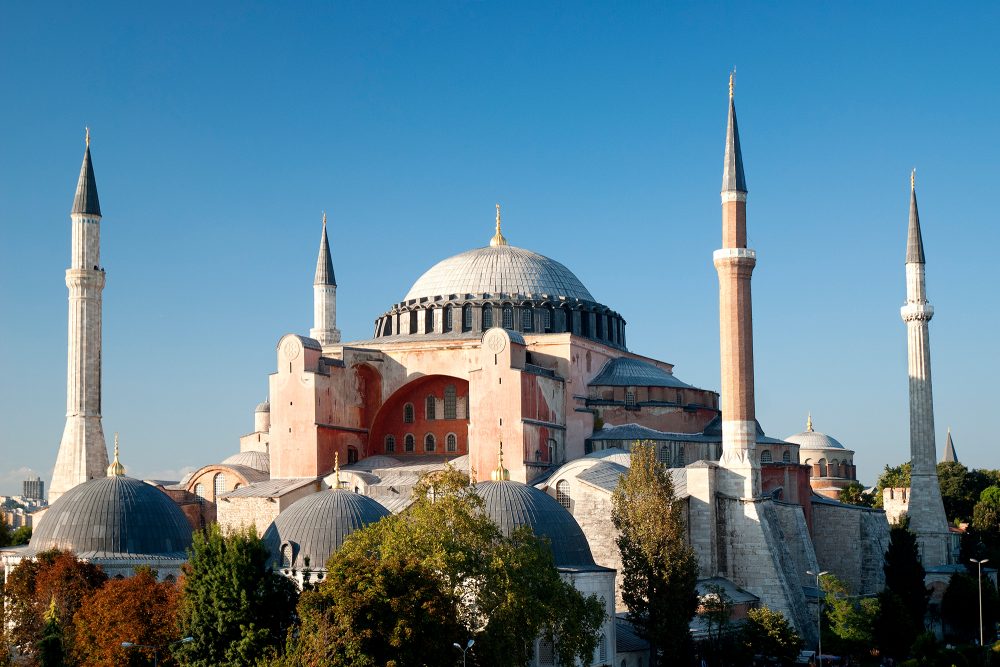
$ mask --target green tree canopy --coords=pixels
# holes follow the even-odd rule
[[[893,526],[890,530],[890,542],[884,560],[884,568],[886,584],[884,591],[879,595],[879,613],[875,623],[875,640],[886,654],[898,658],[905,657],[916,638],[925,631],[924,621],[930,594],[924,583],[925,570],[921,564],[915,535],[903,526]]]
[[[906,462],[897,466],[893,467],[886,465],[884,470],[879,477],[876,483],[876,491],[874,502],[874,507],[882,507],[883,503],[883,490],[887,488],[910,487],[910,480],[911,462]]]
[[[523,527],[508,538],[482,511],[482,502],[464,473],[450,468],[424,478],[414,489],[414,502],[403,514],[391,516],[352,534],[327,563],[328,575],[314,593],[304,594],[298,609],[302,622],[298,638],[291,639],[288,664],[375,665],[452,664],[459,655],[453,644],[464,645],[472,637],[477,642],[467,658],[470,665],[524,665],[531,659],[535,640],[541,635],[554,639],[559,664],[571,664],[578,658],[589,661],[597,645],[599,629],[604,620],[604,606],[595,596],[585,597],[561,578],[554,565],[548,544]]]
[[[697,561],[693,550],[686,542],[686,529],[682,502],[675,497],[669,470],[657,460],[653,447],[647,444],[632,446],[630,472],[619,481],[612,498],[612,520],[619,533],[617,543],[622,557],[623,599],[629,610],[629,619],[651,646],[651,667],[657,665],[660,650],[679,662],[692,651],[689,624],[697,609],[698,601],[696,593]]]
[[[195,533],[188,563],[184,567],[179,624],[180,636],[191,636],[195,641],[183,645],[177,652],[180,664],[202,667],[253,664],[268,648],[282,647],[286,633],[294,618],[296,598],[295,587],[288,579],[272,573],[267,564],[269,553],[252,526],[224,536],[218,524],[211,524],[207,529]]]
[[[864,487],[857,481],[853,481],[842,489],[838,498],[840,502],[853,505],[867,507],[873,507],[875,504],[875,495],[870,493],[866,492]]]
[[[962,642],[978,641],[980,635],[979,618],[979,583],[977,575],[957,574],[952,576],[943,598],[941,613],[949,637]],[[996,634],[994,629],[1000,607],[997,591],[989,577],[983,576],[982,581],[982,598],[983,624],[987,641]]]
[[[825,596],[825,614],[827,621],[823,624],[824,644],[831,652],[861,657],[869,652],[874,642],[874,625],[879,613],[879,603],[877,599],[852,597],[847,586],[832,574],[821,578],[821,586]]]
[[[749,609],[743,631],[744,642],[747,656],[759,655],[776,659],[783,665],[790,665],[795,661],[803,643],[788,621],[781,613],[765,607]]]

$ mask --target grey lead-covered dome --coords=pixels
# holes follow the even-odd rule
[[[184,559],[191,544],[191,527],[181,510],[165,493],[142,481],[123,475],[91,480],[64,493],[47,511],[36,527],[29,544],[33,551],[38,552],[56,548],[72,551],[81,556],[110,555],[120,556],[153,555]]]
[[[484,501],[484,511],[500,528],[505,535],[510,536],[517,527],[529,526],[535,535],[549,539],[555,565],[560,567],[591,566],[595,564],[589,545],[582,530],[573,517],[558,501],[537,488],[513,481],[485,481],[476,485],[476,492]]]
[[[561,263],[531,251],[508,245],[502,245],[473,249],[443,260],[424,273],[413,285],[403,301],[456,294],[510,294],[560,296],[594,302],[593,296],[573,273]]]
[[[351,533],[390,514],[388,510],[374,499],[343,489],[330,489],[306,497],[294,503],[286,510],[278,515],[265,532],[263,539],[274,562],[283,567],[320,569],[325,567],[327,561]],[[290,563],[283,562],[282,547],[287,544],[290,548]]]
[[[223,460],[221,463],[225,465],[239,465],[248,467],[269,474],[270,470],[269,461],[269,454],[265,452],[255,451],[250,450],[238,453]]]
[[[784,438],[784,441],[800,445],[800,449],[810,449],[814,450],[831,449],[845,449],[845,447],[837,440],[823,433],[812,430],[809,430]]]

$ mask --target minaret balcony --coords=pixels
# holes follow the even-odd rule
[[[933,316],[934,310],[930,303],[909,303],[901,307],[901,317],[905,322],[916,321],[929,321]]]

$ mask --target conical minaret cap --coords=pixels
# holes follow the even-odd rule
[[[320,248],[318,256],[314,285],[330,285],[335,287],[337,285],[329,245],[327,231],[327,219],[324,211]]]
[[[86,134],[86,147],[77,187],[72,208],[71,214],[80,214],[101,216],[101,212],[98,195],[95,176],[92,164],[90,149],[90,135],[88,127]]]
[[[735,70],[730,76],[728,119],[722,188],[722,192],[737,192],[748,193],[744,172],[733,92]]]
[[[924,264],[925,262],[919,218],[917,200],[915,192],[915,169],[911,174],[911,191],[907,245],[906,264],[913,263]]]
[[[958,462],[957,454],[953,442],[950,428],[948,428],[946,442],[942,462]]]

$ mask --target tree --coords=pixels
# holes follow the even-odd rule
[[[842,503],[866,507],[873,507],[875,503],[875,496],[865,491],[864,487],[858,481],[853,481],[841,490],[838,500]]]
[[[953,574],[942,600],[942,618],[951,637],[962,642],[978,641],[980,635],[979,600],[979,582],[976,575],[962,574]],[[983,623],[986,638],[995,637],[994,629],[1000,610],[1000,601],[995,587],[989,577],[983,576],[982,581],[982,601]]]
[[[700,615],[706,622],[708,639],[701,642],[697,652],[707,658],[708,665],[724,665],[730,662],[739,646],[735,642],[730,626],[734,605],[723,586],[717,585],[708,585],[706,594],[700,597]]]
[[[180,647],[176,653],[180,663],[199,667],[252,664],[269,649],[280,649],[294,618],[296,595],[294,584],[290,580],[273,573],[267,565],[269,553],[252,526],[224,536],[218,524],[211,524],[207,529],[195,533],[189,559],[185,565],[181,585],[182,599],[179,611],[179,636],[193,637],[193,641]]]
[[[54,602],[56,609],[56,624],[60,627],[63,645],[67,651],[71,650],[74,640],[73,622],[77,611],[88,596],[103,585],[107,577],[99,566],[80,561],[70,552],[52,550],[37,554],[34,559],[25,559],[14,568],[4,585],[4,610],[11,628],[12,643],[31,658],[38,658],[38,642],[41,637],[47,611]]]
[[[890,530],[890,542],[884,559],[885,589],[879,596],[879,614],[875,621],[875,638],[883,652],[894,657],[905,657],[913,643],[925,628],[924,619],[930,594],[924,583],[925,572],[921,564],[915,535],[903,526],[893,526]]]
[[[19,546],[27,544],[30,540],[32,533],[32,527],[28,526],[21,526],[12,532],[10,536],[10,546]]]
[[[560,664],[572,664],[577,657],[589,661],[597,645],[597,633],[604,619],[603,606],[595,596],[585,597],[561,578],[553,565],[550,547],[524,526],[508,538],[482,511],[482,502],[464,473],[450,468],[423,478],[413,489],[414,502],[403,514],[387,517],[350,535],[327,563],[327,575],[314,594],[303,595],[299,608],[301,623],[297,638],[291,638],[286,664],[450,664],[456,657],[453,645],[475,637],[475,648],[468,656],[469,665],[524,665],[531,659],[534,641],[541,635],[555,639]]]
[[[661,650],[680,662],[690,654],[691,644],[689,624],[697,609],[698,602],[696,593],[697,563],[693,550],[685,541],[686,530],[682,502],[675,498],[670,473],[656,458],[653,448],[646,443],[632,447],[630,472],[620,480],[612,498],[612,520],[620,535],[616,540],[622,557],[623,599],[628,608],[629,619],[650,645],[650,665],[655,667]]]
[[[130,578],[110,580],[87,598],[77,613],[74,622],[76,638],[72,654],[80,665],[153,665],[154,653],[148,649],[124,648],[120,645],[125,642],[150,646],[165,647],[178,639],[176,624],[179,593],[176,583],[158,582],[155,573],[147,567],[142,567]],[[176,664],[168,651],[159,651],[158,656],[160,665]]]
[[[791,664],[797,657],[803,643],[786,618],[779,612],[773,611],[765,606],[749,609],[743,631],[743,639],[747,655],[761,655],[775,658],[784,665]]]
[[[833,575],[828,575],[821,580],[821,585],[825,595],[827,621],[823,627],[825,635],[823,643],[835,653],[842,653],[854,656],[861,656],[869,651],[874,641],[873,628],[879,613],[879,603],[877,599],[859,599],[850,596],[847,586]]]
[[[876,491],[874,502],[874,507],[882,507],[883,503],[883,490],[887,488],[910,487],[910,480],[911,462],[906,462],[897,466],[893,467],[886,465],[884,471],[879,477],[876,484]]]
[[[40,637],[37,644],[37,656],[39,667],[63,667],[65,655],[64,639],[62,627],[59,621],[55,599],[53,597],[47,610],[43,616],[43,624]]]
[[[937,471],[942,498],[947,518],[951,521],[970,521],[973,515],[973,509],[979,498],[982,491],[992,483],[990,475],[983,471],[967,469],[964,465],[958,462],[943,462],[937,464]]]
[[[1000,486],[992,485],[985,488],[981,493],[978,502],[974,505],[972,524],[977,530],[985,532],[996,532],[1000,527]]]

